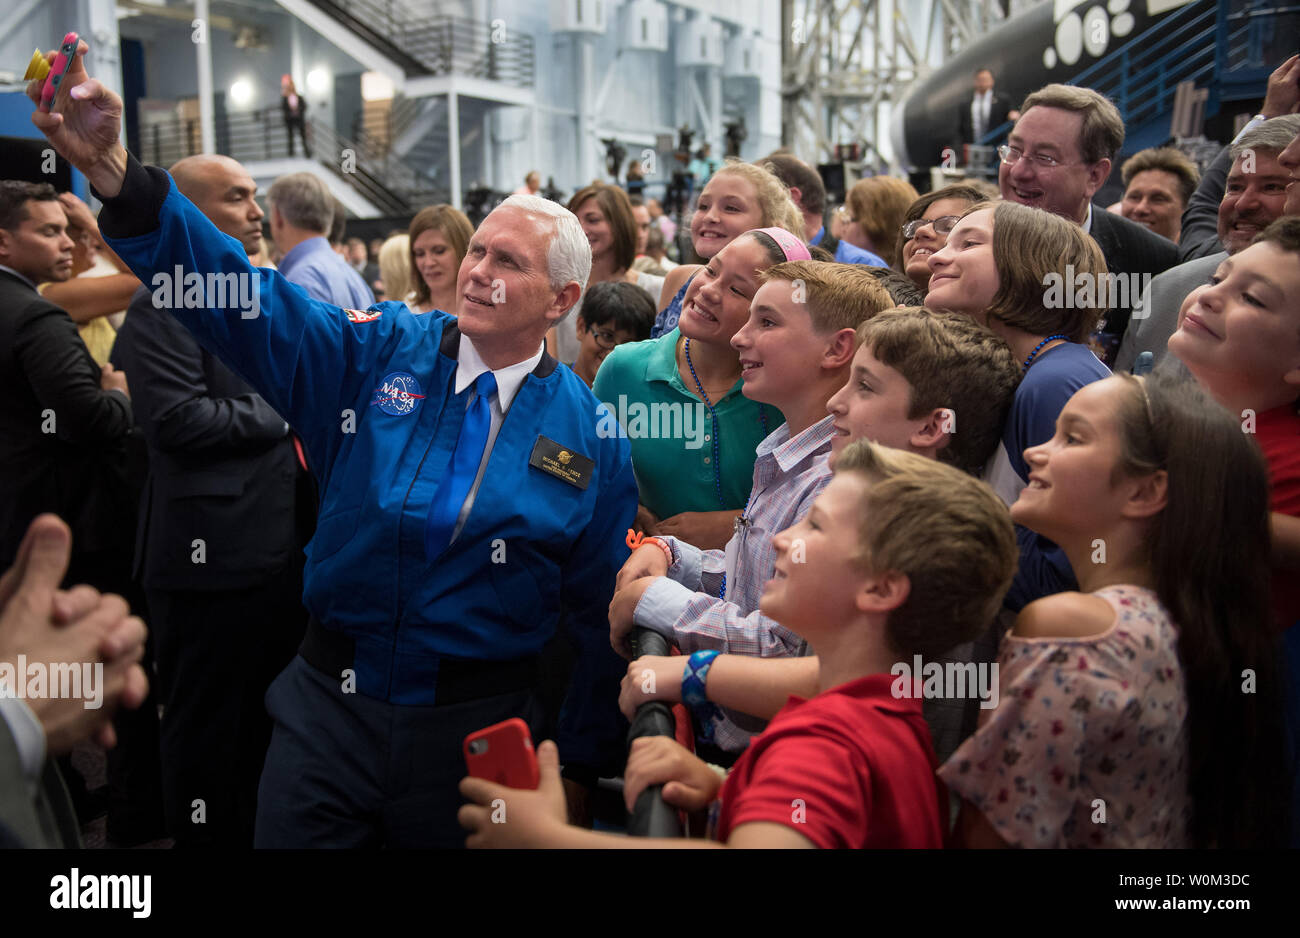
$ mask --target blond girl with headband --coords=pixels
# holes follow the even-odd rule
[[[690,221],[691,240],[695,253],[707,262],[742,233],[753,229],[780,228],[802,241],[803,234],[802,216],[790,196],[788,188],[772,173],[756,165],[730,161],[716,172],[702,190]],[[660,312],[651,335],[654,339],[672,332],[681,316],[687,285],[702,267],[683,263],[668,273],[660,298]]]

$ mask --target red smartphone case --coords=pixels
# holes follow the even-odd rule
[[[512,718],[468,735],[462,745],[469,775],[517,789],[537,789],[540,777],[536,755],[527,724],[521,718]]]

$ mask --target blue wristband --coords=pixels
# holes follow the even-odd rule
[[[704,706],[709,703],[706,691],[707,674],[719,652],[714,649],[693,652],[689,657],[683,673],[681,697],[684,704],[693,709]]]
[[[681,696],[682,701],[691,711],[697,723],[700,738],[707,742],[712,742],[714,725],[722,720],[723,716],[719,708],[708,700],[706,688],[707,676],[714,659],[718,656],[719,652],[715,650],[702,650],[690,655],[683,673]]]

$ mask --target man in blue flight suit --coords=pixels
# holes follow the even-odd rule
[[[32,115],[55,149],[84,172],[104,204],[100,231],[147,286],[177,276],[175,314],[200,342],[247,380],[296,429],[319,472],[322,496],[317,533],[308,548],[304,601],[313,618],[300,653],[273,684],[266,699],[275,726],[259,793],[257,846],[460,846],[457,781],[466,773],[460,744],[468,733],[512,716],[523,717],[536,736],[543,716],[535,694],[539,654],[563,617],[578,654],[558,733],[561,758],[582,777],[618,770],[625,724],[616,709],[622,667],[606,641],[607,608],[637,505],[627,440],[600,436],[601,406],[581,381],[543,352],[543,336],[578,300],[590,271],[591,253],[575,216],[537,197],[515,196],[490,214],[475,233],[458,277],[459,315],[414,316],[396,302],[357,312],[314,301],[275,272],[250,266],[241,244],[222,234],[178,191],[165,171],[136,163],[118,143],[122,100],[84,73],[84,42],[50,112]]]

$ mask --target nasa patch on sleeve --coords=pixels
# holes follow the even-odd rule
[[[529,464],[584,491],[586,490],[591,480],[594,468],[594,461],[540,434],[530,456]]]
[[[347,308],[342,309],[348,320],[354,323],[365,323],[372,322],[378,319],[382,314],[382,310],[365,311]]]
[[[412,374],[401,372],[395,372],[386,376],[379,387],[375,389],[371,404],[387,415],[404,416],[412,414],[424,397],[419,384]]]

